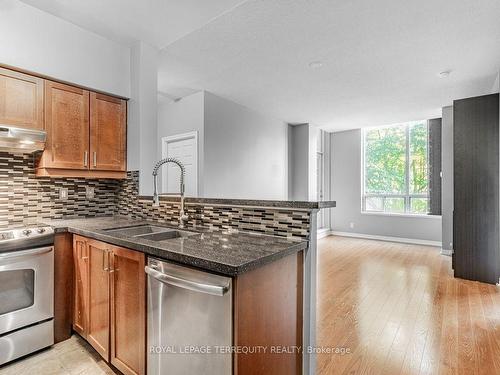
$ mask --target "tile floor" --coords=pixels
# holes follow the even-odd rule
[[[92,347],[77,335],[73,335],[69,340],[59,343],[48,349],[43,350],[33,355],[18,360],[4,366],[0,366],[0,375],[31,375],[35,374],[40,375],[93,375],[116,374],[93,349]]]

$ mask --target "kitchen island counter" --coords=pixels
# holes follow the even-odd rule
[[[45,220],[40,223],[52,226],[57,233],[68,232],[84,236],[115,245],[142,252],[148,255],[228,276],[235,276],[267,264],[307,248],[309,242],[281,237],[229,231],[208,230],[204,228],[187,228],[186,231],[196,232],[195,234],[185,237],[174,238],[162,241],[155,241],[123,234],[113,233],[111,229],[122,228],[130,228],[145,225],[161,226],[173,229],[180,229],[149,221],[132,219],[121,216],[110,216],[93,218],[77,219]]]

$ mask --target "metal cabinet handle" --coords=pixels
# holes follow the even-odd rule
[[[88,150],[84,151],[84,167],[87,167],[88,165],[88,151],[86,151]]]
[[[108,267],[108,271],[109,273],[113,273],[119,271],[119,269],[115,268],[115,264],[114,253],[111,251],[109,251],[108,256],[109,256],[113,259],[109,260],[108,258],[108,264],[112,264],[113,266],[113,268],[112,269],[109,265]]]
[[[152,277],[157,280],[165,284],[168,284],[197,292],[209,294],[218,296],[222,296],[229,291],[230,286],[229,284],[223,285],[217,285],[200,283],[190,280],[167,274],[158,271],[148,266],[145,266],[145,272]]]
[[[103,272],[104,271],[106,272],[109,271],[109,263],[108,250],[103,250],[102,255]]]
[[[95,150],[93,153],[93,166],[96,167],[97,167],[97,154]]]
[[[87,256],[84,256],[83,253],[83,248],[81,247],[79,247],[80,255],[81,256],[79,256],[81,260],[86,260],[90,257]]]

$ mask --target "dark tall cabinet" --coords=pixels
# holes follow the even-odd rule
[[[499,200],[499,94],[495,94],[454,101],[454,181],[453,262],[454,273],[456,277],[490,283],[497,283],[500,275]]]

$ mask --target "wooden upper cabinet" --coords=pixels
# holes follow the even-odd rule
[[[47,139],[46,148],[42,155],[39,166],[45,168],[82,169],[88,169],[89,161],[89,91],[55,82],[46,81],[45,86],[45,126],[47,133]]]
[[[44,130],[43,105],[44,99],[43,94],[44,80],[40,78],[2,68],[0,68],[0,125],[8,125],[16,127]]]
[[[92,92],[90,96],[90,169],[98,170],[117,171],[126,171],[126,100]]]
[[[44,79],[12,70],[0,67],[0,125],[42,130],[47,132],[46,146],[37,163],[36,175],[41,177],[121,178],[126,178],[126,127],[127,103],[124,99],[93,92],[77,87]]]

